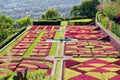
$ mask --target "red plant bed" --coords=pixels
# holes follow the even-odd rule
[[[81,64],[79,62],[72,60],[66,60],[65,68],[66,67],[68,68],[74,65]]]

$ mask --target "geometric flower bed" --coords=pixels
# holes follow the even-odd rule
[[[54,61],[45,59],[37,58],[13,58],[15,57],[9,58],[5,58],[1,57],[0,60],[1,63],[0,66],[1,69],[9,69],[13,72],[23,72],[26,67],[28,68],[28,72],[38,70],[44,70],[47,72],[44,74],[49,75],[51,74],[51,72]],[[7,71],[6,73],[4,72],[0,72],[0,74],[4,75],[3,74],[3,73],[6,74],[7,73],[8,75]]]
[[[94,58],[96,59],[92,58],[78,58],[74,59],[70,59],[65,61],[64,72],[64,80],[89,80],[87,79],[94,80],[119,80],[120,78],[120,61],[119,59],[107,58]]]
[[[15,45],[11,47],[10,51],[9,51],[2,57],[0,57],[0,70],[1,68],[0,75],[0,80],[2,75],[11,74],[15,72],[23,72],[27,66],[28,70],[28,76],[27,74],[28,79],[32,78],[34,74],[35,77],[39,77],[43,73],[46,75],[51,75],[52,69],[54,69],[53,72],[55,69],[55,73],[52,74],[56,79],[57,80],[63,72],[63,80],[120,80],[120,61],[119,59],[111,58],[109,57],[114,57],[119,54],[119,53],[111,42],[100,40],[98,39],[105,36],[100,30],[94,30],[92,29],[96,27],[94,26],[67,26],[65,32],[65,38],[69,38],[78,39],[76,40],[69,41],[63,42],[53,42],[47,39],[55,39],[57,36],[59,40],[60,38],[60,26],[33,26],[27,31],[26,35],[22,37],[22,39],[18,41]],[[71,56],[75,56],[73,55],[81,56],[85,58],[80,58],[68,57]],[[64,50],[64,55],[66,56],[62,56],[63,52],[60,50]],[[62,60],[64,60],[64,65],[62,66]],[[96,58],[98,57],[108,57],[106,58]],[[62,68],[63,66],[63,71],[62,73]],[[65,45],[62,44],[66,43],[65,44]],[[57,54],[58,51],[58,56]],[[54,68],[53,66],[54,63]],[[60,74],[58,73],[61,72]]]
[[[65,38],[72,38],[80,40],[96,40],[103,36],[105,36],[105,34],[98,30],[99,31],[92,30],[96,27],[94,26],[67,26],[67,28],[65,34]]]
[[[117,48],[113,47],[113,45],[109,42],[100,41],[94,40],[81,40],[77,42],[67,42],[65,45],[65,55],[77,55],[84,56],[82,55],[89,56],[115,56],[119,54],[119,52],[115,49]]]
[[[38,75],[45,73],[43,74],[47,75],[51,75],[51,73],[54,62],[53,60],[49,60],[44,58],[44,59],[40,57],[44,57],[48,56],[49,53],[51,49],[52,43],[53,42],[46,42],[47,39],[54,39],[55,35],[56,35],[56,31],[59,30],[60,27],[58,26],[32,26],[26,34],[25,32],[25,35],[19,40],[18,41],[14,46],[11,46],[11,48],[7,53],[7,49],[6,52],[5,54],[4,52],[4,57],[0,57],[0,70],[1,68],[0,75],[0,79],[2,78],[1,76],[5,75],[5,77],[9,75],[9,74],[13,74],[15,72],[23,72],[26,67],[28,68],[28,76],[30,76],[32,74],[34,73],[31,73],[35,71],[41,74]]]
[[[56,30],[59,30],[59,26],[48,26],[43,29],[44,31],[45,29],[45,32],[43,36],[41,37],[41,41],[46,41],[48,39],[54,39],[56,32]]]
[[[9,55],[18,56],[23,56],[24,54],[33,42],[38,36],[39,35],[39,31],[30,31],[19,41],[18,42],[18,43],[12,47],[11,52],[12,53],[6,53],[5,56]],[[34,35],[33,36],[33,34],[34,34]]]
[[[41,37],[41,41],[46,41],[48,39],[54,39],[56,32],[57,31],[45,31],[44,35]]]
[[[42,30],[44,33],[42,37],[41,37],[40,41],[46,41],[48,39],[54,39],[56,32],[56,30],[59,30],[59,26],[32,26],[29,30],[27,34],[19,41],[18,42],[17,44],[12,47],[11,51],[6,53],[5,56],[13,55],[14,56],[23,56],[25,52],[26,52],[36,39],[39,35],[41,32]],[[34,52],[30,55],[33,56],[46,56],[50,53],[49,52],[51,46],[51,42],[50,45],[45,45],[41,46],[41,44],[40,46],[41,42],[38,42],[38,44],[33,51]],[[44,43],[47,44],[47,43],[48,42]],[[45,48],[42,48],[43,47]]]
[[[52,42],[38,42],[37,46],[36,46],[30,55],[30,56],[34,56],[39,57],[48,56],[49,52],[51,48]]]
[[[106,35],[103,33],[101,32],[103,31],[97,30],[92,30],[96,27],[94,26],[67,26],[67,28],[65,34],[65,38],[71,38],[78,39],[78,41],[76,42],[66,42],[65,45],[65,49],[64,54],[66,55],[73,56],[71,55],[86,56],[111,56],[113,57],[119,54],[119,53],[113,45],[109,42],[102,41],[98,40],[100,38]]]

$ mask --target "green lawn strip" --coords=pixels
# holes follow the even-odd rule
[[[58,44],[59,43],[53,42],[49,53],[49,56],[54,56],[56,53],[57,48]]]
[[[28,71],[27,78],[29,80],[37,80],[35,79],[39,80],[37,79],[42,80],[44,78],[47,71],[47,69],[40,69],[35,71],[29,72]]]
[[[68,25],[68,21],[62,21],[61,24],[63,26],[67,26]]]
[[[55,80],[58,80],[59,72],[60,65],[60,61],[58,59],[56,66],[55,75],[54,76]]]
[[[32,44],[29,48],[25,53],[24,57],[28,57],[30,55],[37,44],[37,42],[39,42],[44,33],[44,31],[42,31]]]
[[[82,19],[78,20],[70,20],[70,22],[91,22],[93,20],[91,19]]]
[[[66,26],[62,27],[61,26],[62,34],[62,38],[66,37],[64,36],[65,34],[65,28]]]
[[[62,52],[63,48],[62,42],[61,41],[58,53],[58,56],[62,56],[63,52],[62,54],[63,50]]]
[[[54,39],[60,39],[60,31],[57,31]]]
[[[7,47],[2,51],[0,52],[0,56],[4,56],[3,55],[10,50],[10,48],[12,48],[16,43],[17,45],[18,41],[19,41],[29,32],[27,31],[25,32],[17,39],[13,42]]]

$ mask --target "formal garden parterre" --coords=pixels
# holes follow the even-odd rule
[[[48,76],[51,77],[47,80],[51,79],[54,80],[89,80],[87,79],[94,80],[119,80],[120,78],[120,60],[114,57],[119,56],[120,53],[118,49],[116,49],[116,46],[109,41],[103,40],[100,39],[103,38],[108,35],[106,34],[100,30],[95,30],[96,26],[95,25],[77,26],[46,26],[34,25],[28,30],[26,30],[23,36],[19,36],[21,37],[20,39],[16,39],[16,44],[7,46],[11,48],[5,48],[2,53],[1,51],[0,64],[1,71],[0,73],[1,79],[10,76],[9,80],[12,80],[16,73],[20,72],[24,73],[26,68],[27,68],[27,79],[32,80],[42,79],[46,77],[44,76]],[[69,39],[72,41],[64,41],[64,39]],[[37,76],[39,77],[34,77]]]

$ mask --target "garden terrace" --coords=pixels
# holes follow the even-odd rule
[[[89,80],[87,79],[94,80],[119,80],[120,78],[120,61],[119,59],[109,58],[96,58],[98,59],[94,58],[72,58],[74,59],[69,59],[64,61],[64,75],[63,79],[66,80],[79,80],[77,79],[82,80],[82,79],[85,80]]]
[[[50,75],[51,73],[52,67],[54,62],[55,61],[41,58],[25,58],[15,57],[17,58],[10,56],[12,57],[0,57],[0,63],[1,61],[0,68],[3,69],[7,69],[11,71],[12,72],[23,72],[26,67],[28,68],[28,73],[29,71],[42,70],[43,71],[44,69],[45,74]],[[5,73],[4,70],[3,73]],[[1,72],[2,74],[2,71]]]
[[[80,40],[82,41],[74,42],[67,42],[65,45],[65,55],[71,56],[70,55],[86,56],[93,56],[91,57],[96,56],[100,56],[111,57],[109,56],[114,57],[119,54],[119,53],[113,45],[109,42],[100,41],[94,40]]]
[[[120,63],[119,59],[115,58],[115,57],[120,55],[120,53],[118,49],[116,49],[116,45],[109,40],[107,41],[103,39],[103,38],[107,36],[109,37],[109,35],[105,34],[104,30],[98,29],[94,25],[92,26],[56,26],[34,25],[24,32],[22,36],[21,36],[17,39],[1,52],[0,63],[1,72],[0,73],[0,79],[2,79],[4,74],[5,75],[15,75],[17,71],[18,72],[24,72],[26,67],[28,69],[28,73],[27,78],[29,79],[33,77],[31,76],[39,76],[42,74],[49,77],[50,76],[54,78],[54,80],[76,80],[80,79],[89,80],[87,79],[94,80],[119,80],[120,76]]]
[[[68,56],[74,56],[72,55],[80,56],[84,56],[95,57],[99,56],[110,57],[114,57],[118,55],[119,55],[119,50],[118,52],[114,45],[110,42],[109,41],[99,40],[100,38],[105,36],[106,34],[105,35],[102,31],[98,30],[93,30],[97,27],[93,26],[67,26],[65,36],[65,38],[69,38],[78,39],[78,41],[76,42],[66,42],[65,45],[65,50],[64,54]]]
[[[96,27],[94,26],[67,26],[65,36],[65,38],[72,38],[80,40],[96,40],[102,37],[103,36],[105,36],[105,34],[100,31],[92,30]]]
[[[38,42],[38,43],[30,55],[30,56],[34,56],[38,57],[41,56],[39,57],[44,56],[48,56],[49,53],[51,48],[52,42]]]

